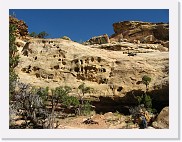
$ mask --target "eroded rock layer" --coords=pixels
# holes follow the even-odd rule
[[[21,59],[18,66],[16,69],[21,81],[25,83],[29,83],[34,86],[48,87],[53,88],[64,85],[67,85],[73,88],[73,95],[77,93],[78,86],[83,82],[85,82],[87,86],[94,88],[94,92],[85,96],[85,97],[96,100],[107,98],[107,97],[111,99],[116,103],[121,103],[125,105],[137,104],[137,100],[133,97],[139,95],[145,91],[145,85],[141,83],[143,75],[148,75],[153,79],[149,85],[149,91],[154,99],[153,101],[168,104],[169,98],[169,83],[168,79],[169,73],[169,56],[168,52],[160,52],[159,50],[143,48],[144,47],[137,47],[137,51],[151,51],[149,52],[138,52],[136,56],[129,56],[124,52],[128,52],[129,47],[127,46],[123,48],[123,50],[116,51],[97,48],[93,48],[90,46],[86,46],[72,41],[61,39],[32,39],[27,42],[21,42],[22,44],[18,47]],[[134,50],[136,47],[132,46]],[[110,45],[111,47],[115,45]]]
[[[169,34],[169,24],[163,23],[153,23],[137,21],[124,21],[122,22],[118,22],[113,24],[113,28],[115,33],[111,37],[111,41],[122,41],[125,39],[126,39],[130,42],[141,43],[160,43],[164,45],[165,47],[168,46]]]

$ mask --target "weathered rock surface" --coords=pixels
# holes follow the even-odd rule
[[[152,49],[145,49],[146,52],[138,52],[136,56],[128,56],[128,54],[124,54],[124,51],[127,52],[129,47],[136,48],[134,44],[129,45],[129,43],[124,46],[125,43],[121,43],[123,47],[123,51],[117,51],[94,48],[77,43],[72,41],[60,39],[33,39],[28,41],[24,46],[20,45],[19,49],[20,57],[20,62],[16,69],[21,81],[25,83],[30,83],[31,85],[44,87],[48,86],[53,88],[64,85],[67,85],[73,88],[73,94],[77,94],[77,88],[83,81],[88,86],[93,87],[96,91],[85,96],[93,99],[107,102],[110,101],[115,104],[119,103],[125,105],[137,104],[137,102],[132,95],[139,95],[145,91],[145,85],[141,83],[142,78],[145,74],[149,76],[153,79],[149,85],[149,92],[155,92],[156,94],[150,93],[155,96],[154,101],[166,104],[169,98],[168,86],[169,60],[169,52],[162,52]],[[137,47],[139,51],[143,51],[145,47]],[[154,91],[158,89],[158,93]],[[111,44],[110,47],[115,46]]]
[[[160,44],[141,44],[143,43],[138,44],[126,42],[113,42],[111,43],[103,44],[99,45],[101,44],[94,45],[90,45],[90,47],[95,48],[110,50],[115,51],[128,51],[123,53],[125,53],[132,52],[130,51],[137,53],[141,53],[154,52],[154,50],[158,50],[162,52],[167,52],[168,50],[169,49]],[[152,49],[153,50],[148,50],[148,49]]]
[[[168,41],[169,39],[169,24],[161,23],[153,23],[137,21],[124,21],[122,22],[114,23],[113,26],[115,34],[113,34],[110,38],[111,41],[123,41],[121,40],[126,39],[130,42],[139,43],[160,43],[163,41]],[[167,48],[167,45],[166,46]]]
[[[15,36],[21,39],[25,39],[28,35],[28,27],[24,21],[20,20],[17,19],[17,18],[10,16],[9,17],[9,24],[12,24],[16,26]]]
[[[169,107],[164,107],[166,108],[163,108],[159,115],[157,117],[156,121],[152,123],[152,124],[154,128],[163,129],[168,129],[169,127]]]
[[[103,34],[105,35],[97,36],[93,37],[87,41],[82,44],[87,45],[100,44],[105,44],[110,42],[109,38],[107,34]]]

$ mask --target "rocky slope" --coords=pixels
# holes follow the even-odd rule
[[[108,97],[116,102],[121,102],[125,105],[135,104],[136,100],[133,98],[133,94],[138,95],[144,91],[145,91],[145,85],[141,83],[142,77],[145,75],[151,76],[152,80],[149,86],[149,91],[153,95],[154,101],[166,104],[168,103],[168,85],[169,61],[168,52],[161,52],[158,50],[150,49],[146,49],[144,53],[139,53],[135,56],[129,56],[123,53],[128,52],[129,47],[125,47],[127,51],[116,51],[94,48],[87,46],[82,45],[78,43],[72,41],[61,39],[33,39],[28,42],[18,41],[16,42],[25,46],[19,47],[20,58],[20,62],[16,70],[22,82],[29,83],[35,86],[40,86],[44,87],[49,86],[50,88],[54,88],[61,85],[66,85],[70,86],[74,89],[75,95],[77,92],[77,87],[83,82],[85,82],[87,86],[93,87],[96,91],[92,94],[87,94],[89,98],[92,98],[96,100],[102,99]],[[138,46],[137,50],[142,51],[145,49],[139,47]],[[105,101],[108,102],[107,98]]]
[[[39,86],[44,87],[48,86],[51,88],[67,85],[73,88],[73,92],[72,95],[78,95],[78,86],[85,81],[86,86],[93,87],[95,91],[90,94],[86,94],[85,97],[93,100],[94,104],[106,111],[112,111],[110,106],[117,110],[119,106],[128,106],[137,104],[137,100],[133,97],[142,94],[145,90],[145,85],[141,83],[143,75],[148,75],[153,79],[149,85],[149,93],[153,99],[153,104],[161,108],[169,105],[169,59],[168,46],[163,43],[168,43],[168,24],[163,24],[159,23],[157,24],[141,22],[121,22],[113,24],[115,34],[110,37],[110,40],[107,35],[101,36],[97,38],[92,38],[91,44],[85,45],[74,42],[70,40],[60,39],[38,39],[28,37],[28,29],[25,23],[10,17],[10,23],[14,23],[18,26],[16,44],[18,48],[20,56],[20,62],[16,69],[21,82],[28,83],[34,86]],[[142,43],[142,38],[148,36],[151,35],[148,41]],[[106,42],[102,43],[103,36]]]

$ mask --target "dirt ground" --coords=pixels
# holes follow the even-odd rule
[[[135,129],[133,128],[137,129],[139,128],[138,125],[133,123],[131,119],[131,116],[127,116],[117,113],[107,112],[109,113],[101,114],[96,114],[89,116],[81,116],[69,117],[62,119],[57,119],[59,126],[56,128],[61,129]]]

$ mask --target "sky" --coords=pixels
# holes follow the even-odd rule
[[[73,41],[82,42],[87,40],[94,36],[98,36],[104,34],[112,35],[114,32],[112,24],[116,22],[127,21],[136,21],[151,22],[155,23],[160,22],[169,23],[169,9],[99,9],[44,9],[10,9],[8,14],[12,15],[14,13],[19,20],[25,21],[28,26],[29,33],[34,32],[39,33],[45,31],[50,35],[46,38],[59,38],[63,36],[69,36]]]

